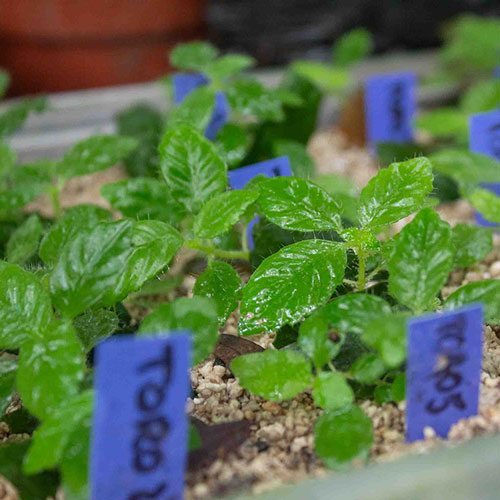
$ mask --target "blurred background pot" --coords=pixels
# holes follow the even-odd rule
[[[160,76],[168,70],[167,52],[180,41],[184,41],[202,36],[204,24],[204,0],[0,0],[0,66],[8,68],[13,78],[12,94],[57,91],[120,84],[150,80]]]

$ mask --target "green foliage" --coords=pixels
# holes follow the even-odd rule
[[[321,240],[305,240],[286,247],[264,260],[251,277],[243,292],[243,298],[240,308],[241,317],[239,328],[240,335],[250,335],[267,331],[273,331],[285,324],[294,324],[304,316],[325,303],[338,285],[342,282],[346,261],[345,249],[337,243]]]
[[[334,45],[332,53],[333,64],[340,67],[347,67],[355,63],[356,63],[370,55],[374,48],[374,43],[370,32],[363,28],[358,28],[350,31],[343,35]]]
[[[350,82],[349,74],[343,69],[330,66],[319,62],[309,61],[298,61],[293,64],[292,68],[297,74],[306,79],[325,92],[335,93],[346,88]]]
[[[144,319],[139,330],[140,334],[162,333],[167,334],[175,334],[175,330],[189,330],[193,338],[193,365],[200,363],[213,351],[217,338],[218,315],[215,301],[208,297],[196,296],[192,298],[182,298],[170,303],[164,303]]]
[[[493,250],[493,241],[491,231],[487,228],[465,223],[460,223],[453,227],[452,234],[453,243],[455,248],[455,266],[466,267],[485,258]]]
[[[429,133],[434,136],[441,137],[451,137],[456,139],[459,143],[464,144],[467,142],[468,134],[468,126],[469,122],[468,115],[464,112],[458,109],[452,108],[441,108],[423,113],[416,119],[416,127]]]
[[[80,341],[86,352],[88,352],[96,345],[110,336],[118,329],[119,323],[118,316],[112,311],[104,309],[89,310],[77,317],[73,321],[73,326]]]
[[[161,171],[173,197],[184,206],[189,212],[197,213],[204,202],[208,201],[213,195],[223,192],[227,185],[226,166],[218,154],[214,145],[207,139],[202,136],[192,127],[188,125],[181,125],[171,129],[164,135],[160,145],[160,163]]]
[[[10,403],[15,390],[15,385],[17,370],[17,362],[12,359],[2,359],[0,362],[0,416],[2,416]]]
[[[376,355],[372,353],[367,353],[360,356],[353,364],[351,368],[351,372],[355,380],[361,383],[367,384],[374,383],[385,373],[387,369],[383,361]]]
[[[221,157],[226,163],[228,167],[233,168],[240,164],[247,154],[250,146],[250,136],[243,127],[233,124],[226,124],[218,132],[215,143],[218,152]]]
[[[354,400],[354,395],[353,391],[345,379],[344,376],[338,373],[326,372],[321,372],[315,379],[313,385],[313,397],[316,405],[324,408],[327,410],[341,410],[351,406]]]
[[[332,197],[321,188],[309,181],[294,177],[276,177],[260,181],[257,187],[260,195],[259,200],[259,205],[262,212],[270,221],[285,229],[303,231],[340,230],[342,226],[338,206]]]
[[[371,420],[363,412],[358,406],[353,406],[347,410],[333,411],[326,411],[318,420],[315,427],[315,447],[318,454],[329,468],[338,469],[346,465],[355,458],[362,458],[366,457],[373,442],[373,425]]]
[[[200,275],[195,284],[193,291],[195,296],[202,296],[211,298],[216,302],[219,325],[224,325],[229,316],[236,308],[242,295],[242,283],[240,278],[232,266],[227,263],[214,261],[209,264],[204,272]]]
[[[461,98],[460,107],[463,112],[470,114],[485,112],[497,109],[500,105],[500,82],[497,80],[486,81],[480,82],[470,87]]]
[[[208,201],[194,219],[194,231],[197,236],[201,238],[213,238],[226,232],[239,221],[248,208],[256,201],[259,196],[256,192],[252,191],[235,190],[233,191],[227,191],[216,195]]]
[[[37,253],[39,243],[42,232],[42,225],[38,215],[33,215],[28,218],[14,231],[9,240],[6,247],[6,253],[7,261],[16,264],[23,265],[32,257]]]
[[[328,322],[320,315],[313,315],[308,318],[300,325],[297,343],[301,349],[311,360],[317,370],[321,370],[337,354],[340,347],[340,343],[336,344],[329,340],[328,335]]]
[[[36,97],[27,99],[26,99],[10,106],[7,110],[0,114],[0,138],[13,133],[23,125],[30,113],[41,113],[47,108],[47,101],[45,97]]]
[[[312,378],[310,363],[300,354],[290,350],[280,351],[267,350],[262,352],[249,354],[234,359],[231,363],[231,369],[238,378],[241,386],[253,393],[272,401],[281,401],[292,398],[309,386]]]
[[[274,144],[274,154],[277,156],[287,156],[289,159],[291,168],[294,176],[309,179],[313,177],[315,168],[313,160],[307,151],[306,147],[301,143],[297,141],[287,140],[283,140],[279,139]]]
[[[391,254],[387,264],[389,275],[389,293],[399,301],[414,311],[420,313],[430,308],[434,299],[446,281],[453,267],[455,250],[452,240],[452,232],[449,224],[441,220],[438,214],[431,209],[424,209],[417,214],[413,221],[403,228],[401,232],[394,238]]]
[[[475,208],[487,219],[492,222],[500,223],[500,198],[494,193],[486,189],[477,189],[469,195],[468,199],[473,206]]]
[[[8,87],[10,83],[10,78],[9,74],[4,71],[0,70],[0,98],[2,98]]]
[[[195,89],[186,96],[184,100],[171,111],[168,116],[168,124],[170,128],[178,123],[183,123],[188,124],[197,129],[202,133],[208,125],[211,119],[215,105],[215,91],[209,87],[205,86]]]
[[[207,66],[215,60],[218,54],[218,50],[210,44],[206,42],[190,42],[192,43],[179,44],[170,54],[170,63],[177,68],[193,71],[203,72]]]
[[[387,168],[382,170],[373,178],[369,182],[361,192],[358,216],[361,225],[370,229],[376,229],[388,224],[394,223],[419,209],[423,205],[425,197],[432,191],[432,166],[427,158],[421,157],[394,164]]]

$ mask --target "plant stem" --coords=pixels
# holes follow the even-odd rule
[[[357,285],[358,291],[363,291],[365,287],[365,270],[366,256],[360,252],[358,255],[359,266],[358,275],[358,280]]]
[[[63,212],[61,207],[60,202],[59,196],[64,186],[64,180],[58,179],[56,184],[49,187],[49,194],[51,201],[55,217],[57,218],[61,216]]]
[[[209,255],[220,258],[229,260],[234,259],[244,259],[249,260],[249,251],[233,251],[217,249],[217,248],[202,244],[198,241],[194,240],[187,240],[184,245],[193,249],[199,250]]]
[[[249,253],[248,238],[248,225],[246,224],[243,225],[242,242],[242,250],[245,252]]]

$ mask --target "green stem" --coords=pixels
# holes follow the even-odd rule
[[[63,214],[62,208],[60,202],[59,196],[64,186],[64,180],[58,178],[57,183],[49,187],[49,194],[51,201],[55,217],[58,218]]]
[[[248,236],[248,225],[246,224],[243,225],[242,242],[242,250],[245,252],[249,253]]]
[[[249,260],[250,255],[248,251],[228,251],[219,249],[202,244],[195,240],[188,240],[184,243],[187,247],[201,251],[209,255],[220,258],[229,260],[234,259],[244,259]]]
[[[358,276],[358,280],[357,285],[358,291],[363,291],[365,287],[365,270],[366,256],[363,254],[359,253],[358,256],[359,265]]]

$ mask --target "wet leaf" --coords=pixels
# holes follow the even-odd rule
[[[113,334],[118,328],[119,320],[117,315],[112,311],[104,309],[100,309],[95,311],[90,310],[79,316],[73,320],[73,326],[80,341],[87,353],[99,343]]]
[[[6,253],[7,261],[16,264],[22,265],[37,253],[39,243],[42,231],[42,226],[39,218],[36,214],[29,217],[14,231],[9,240],[6,247]]]
[[[197,215],[194,220],[194,230],[197,236],[201,238],[213,238],[226,232],[240,220],[247,209],[251,205],[256,201],[259,196],[257,192],[245,190],[231,190],[214,196],[205,204]]]
[[[224,191],[227,185],[226,166],[218,154],[214,144],[204,137],[190,125],[179,125],[167,131],[160,144],[160,168],[173,198],[184,205],[189,212],[197,213],[203,204],[216,194]]]
[[[285,324],[295,324],[303,317],[322,305],[329,299],[335,289],[342,281],[346,264],[346,253],[342,245],[324,240],[305,240],[283,248],[263,261],[251,277],[243,292],[243,298],[240,309],[241,316],[239,330],[241,335],[249,335],[269,331],[274,331]]]
[[[270,221],[285,229],[303,231],[312,231],[331,230],[340,231],[342,226],[337,203],[320,187],[306,180],[293,177],[277,177],[266,179],[259,183],[258,190],[260,194],[259,205],[262,212]]]
[[[431,209],[424,209],[395,237],[391,255],[387,265],[389,273],[389,293],[400,302],[414,311],[420,313],[430,308],[437,294],[446,282],[454,264],[454,249],[451,230],[449,224],[441,220],[438,214]]]
[[[366,458],[373,441],[373,425],[371,419],[367,417],[361,409],[354,405],[350,409],[338,411],[327,411],[319,418],[315,427],[315,447],[318,454],[329,468],[338,469],[348,464],[355,458]]]
[[[364,227],[371,229],[376,229],[382,226],[396,222],[419,209],[423,205],[425,197],[433,190],[433,183],[432,166],[426,157],[421,157],[398,163],[394,163],[387,168],[382,170],[373,178],[369,182],[361,192],[358,213],[359,220]]]
[[[327,410],[341,410],[345,408],[350,407],[354,400],[354,394],[350,386],[346,381],[342,374],[330,372],[322,372],[314,379],[313,392],[314,403],[318,406]]]
[[[70,208],[66,211],[65,215],[58,219],[56,223],[52,226],[42,239],[39,251],[40,256],[46,265],[51,267],[56,263],[62,249],[68,242],[73,240],[79,233],[84,232],[92,228],[99,222],[109,221],[112,218],[110,212],[96,205],[87,205],[83,204]]]
[[[173,198],[168,188],[165,183],[159,180],[147,177],[134,177],[136,178],[126,179],[106,185],[101,188],[101,195],[108,200],[114,210],[119,210],[126,217],[138,220],[158,220],[173,224],[177,224],[185,214],[183,208]]]
[[[138,141],[133,138],[114,135],[97,135],[81,141],[71,148],[64,156],[58,167],[58,175],[67,178],[91,174],[108,168],[113,166],[125,158],[136,149],[138,145]]]
[[[172,334],[185,332],[176,332],[173,330],[189,330],[193,341],[192,364],[195,365],[199,363],[212,353],[218,338],[218,322],[216,306],[214,301],[207,297],[200,297],[196,296],[192,298],[182,298],[170,303],[165,303],[161,305],[144,319],[139,329],[139,334]]]
[[[234,359],[231,363],[231,370],[239,380],[240,385],[245,389],[254,394],[272,401],[281,401],[293,398],[311,384],[311,365],[301,354],[288,350],[277,351],[267,350],[260,353],[247,354]]]
[[[97,307],[102,300],[110,301],[110,296],[119,284],[123,270],[128,263],[133,250],[132,237],[133,225],[131,221],[119,221],[111,223],[99,223],[91,229],[80,232],[62,248],[57,262],[50,276],[50,289],[54,304],[64,317],[72,318],[92,307]]]
[[[44,329],[51,319],[52,315],[52,308],[49,295],[35,275],[22,269],[16,265],[0,261],[0,322],[2,326],[2,333],[0,343],[1,348],[19,348],[33,334]]]
[[[241,298],[243,285],[239,276],[230,264],[223,262],[219,262],[215,261],[210,263],[205,271],[200,275],[195,284],[193,291],[194,295],[199,296],[203,296],[211,298],[216,302],[219,325],[224,325],[229,316],[236,308]]]
[[[214,349],[214,355],[223,362],[225,366],[229,368],[232,360],[242,355],[252,353],[264,351],[264,348],[252,341],[233,335],[221,334],[217,343]]]
[[[391,313],[391,307],[387,302],[378,296],[361,293],[340,296],[320,309],[317,313],[326,319],[331,326],[342,332],[347,332],[362,333],[367,323],[371,320]]]
[[[500,280],[490,279],[477,282],[469,283],[459,288],[448,297],[444,303],[444,308],[448,310],[454,310],[468,304],[483,302],[485,308],[484,313],[486,322],[494,324],[500,324]]]
[[[53,410],[78,393],[79,384],[83,377],[84,361],[82,349],[71,324],[60,321],[53,321],[43,332],[25,341],[20,352],[17,379],[17,388],[21,394],[23,403],[33,415],[43,420],[51,415]]]
[[[465,223],[460,223],[453,227],[452,232],[453,243],[455,248],[455,266],[467,267],[485,258],[493,250],[493,243],[492,232],[487,228],[477,226]]]

